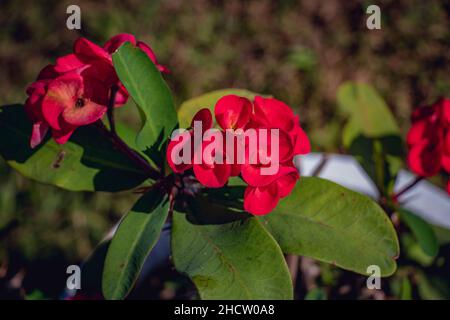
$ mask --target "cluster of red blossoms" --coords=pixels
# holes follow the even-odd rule
[[[409,146],[408,163],[411,170],[420,176],[425,177],[435,176],[442,169],[450,174],[450,99],[442,98],[433,105],[420,108],[414,111],[412,118],[412,126],[409,131],[407,138],[408,148]],[[450,181],[447,186],[448,193],[450,193]]]
[[[128,92],[118,79],[112,63],[112,53],[118,49],[121,44],[128,41],[145,52],[161,72],[169,71],[163,66],[159,65],[151,48],[143,42],[137,41],[133,35],[127,34],[120,34],[113,37],[102,47],[95,44],[84,38],[79,38],[74,44],[73,53],[57,58],[56,64],[46,66],[39,74],[36,81],[27,88],[28,98],[25,105],[26,112],[33,123],[32,134],[30,144],[33,148],[41,143],[50,128],[56,143],[65,144],[77,127],[90,124],[98,120],[106,113],[112,88],[117,92],[115,97],[114,106],[124,105],[128,98]]]
[[[167,161],[174,172],[179,173],[192,169],[195,176],[202,185],[212,188],[218,188],[227,184],[229,177],[240,176],[247,185],[244,196],[244,208],[247,212],[257,215],[263,215],[272,211],[276,206],[279,200],[289,194],[299,179],[299,175],[293,163],[294,156],[310,152],[310,144],[307,136],[300,126],[298,116],[295,116],[290,107],[281,101],[271,98],[256,97],[253,102],[245,98],[234,95],[228,95],[221,98],[216,104],[214,110],[215,119],[218,126],[228,132],[220,131],[225,136],[232,130],[235,141],[234,146],[235,150],[239,143],[244,143],[245,154],[242,161],[237,161],[237,152],[233,152],[234,161],[226,161],[214,162],[204,158],[218,157],[226,158],[230,154],[229,149],[224,143],[221,152],[211,148],[211,153],[207,153],[208,145],[215,140],[202,141],[202,148],[195,147],[194,138],[194,129],[195,121],[201,121],[203,132],[213,127],[213,119],[209,109],[202,109],[194,116],[186,138],[171,139],[167,149]],[[269,139],[263,143],[259,140],[256,148],[250,148],[248,139],[239,139],[239,135],[245,135],[251,128],[257,133],[264,129],[266,133],[272,129],[277,129],[278,156],[274,157],[268,150],[262,150],[261,145],[273,150]],[[186,147],[190,150],[190,161],[177,164],[173,155]],[[273,165],[270,160],[276,159],[278,170],[272,174],[262,174],[262,168]],[[200,157],[203,161],[194,161],[195,157]],[[256,135],[258,140],[265,139],[260,135]],[[249,161],[253,158],[257,161]]]

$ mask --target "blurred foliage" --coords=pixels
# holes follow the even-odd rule
[[[336,151],[341,149],[340,139],[342,119],[338,116],[335,97],[338,86],[346,80],[355,80],[370,83],[379,90],[396,117],[404,135],[409,126],[409,115],[414,107],[434,101],[439,95],[450,95],[450,3],[445,1],[395,0],[378,1],[382,12],[382,30],[367,30],[365,8],[371,1],[297,1],[289,0],[275,1],[259,0],[249,1],[225,0],[205,1],[158,0],[76,1],[82,12],[82,31],[70,31],[65,27],[67,6],[75,1],[48,1],[2,0],[0,4],[0,104],[22,103],[25,99],[25,87],[34,80],[40,69],[60,56],[70,52],[74,40],[81,35],[101,44],[114,34],[125,32],[132,33],[152,46],[161,62],[173,71],[166,78],[174,93],[177,105],[187,99],[215,89],[238,87],[257,92],[272,94],[292,106],[311,137],[314,150]],[[73,193],[34,183],[13,172],[0,159],[0,279],[12,280],[23,274],[23,285],[29,298],[57,297],[65,280],[65,267],[70,263],[78,263],[84,258],[133,202],[134,196],[129,194]],[[409,298],[419,282],[419,290],[431,296],[442,294],[429,290],[432,280],[423,276],[419,279],[400,278],[396,289],[402,297]],[[346,273],[324,265],[320,279],[326,286],[336,278],[333,273]],[[125,107],[120,109],[120,116],[130,122],[136,119],[136,110]],[[308,298],[337,295],[320,289],[308,288]],[[345,288],[339,296],[346,297]]]

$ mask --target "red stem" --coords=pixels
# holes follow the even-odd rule
[[[152,167],[142,156],[128,146],[117,134],[115,129],[114,114],[114,108],[115,100],[118,89],[119,88],[115,85],[111,87],[110,99],[108,103],[108,108],[107,113],[108,119],[110,126],[110,130],[107,129],[103,122],[99,120],[95,123],[96,125],[104,135],[110,139],[117,149],[134,162],[151,178],[155,180],[162,178],[162,174],[157,170]]]
[[[411,183],[398,192],[393,195],[392,197],[395,201],[402,195],[407,192],[411,189],[418,183],[424,179],[423,177],[416,177]]]
[[[161,173],[157,171],[140,155],[135,151],[128,146],[118,135],[108,130],[101,120],[96,122],[96,125],[105,136],[110,139],[117,149],[131,160],[137,164],[150,178],[156,180],[162,177]]]

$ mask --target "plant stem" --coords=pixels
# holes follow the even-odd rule
[[[112,133],[116,134],[116,131],[114,117],[114,107],[117,91],[118,93],[118,87],[117,85],[113,85],[111,88],[110,98],[109,100],[107,112],[107,115],[110,126],[110,129]]]
[[[317,166],[312,173],[312,176],[318,176],[321,172],[325,166],[328,161],[328,155],[324,153],[323,155],[322,153],[322,158],[320,162]]]
[[[149,178],[156,180],[162,178],[162,174],[157,170],[152,167],[144,158],[131,148],[117,135],[114,118],[114,106],[117,93],[119,89],[117,85],[112,85],[110,95],[107,108],[107,115],[110,127],[110,130],[108,130],[102,121],[98,120],[95,124],[106,137],[110,139],[117,149],[140,167],[147,174]]]
[[[162,177],[161,173],[155,169],[140,155],[135,151],[128,146],[118,135],[113,132],[108,130],[101,120],[98,120],[95,124],[106,137],[110,139],[117,149],[135,163],[147,174],[149,178],[156,180]]]
[[[395,201],[402,195],[408,191],[412,188],[418,183],[424,179],[423,177],[416,177],[411,183],[398,192],[393,195],[392,197]]]

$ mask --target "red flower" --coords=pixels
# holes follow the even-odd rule
[[[207,109],[202,109],[195,115],[190,129],[182,134],[186,138],[176,137],[170,141],[167,151],[167,162],[174,172],[181,173],[192,168],[194,174],[199,182],[205,186],[215,188],[224,186],[230,176],[240,176],[248,184],[244,196],[244,209],[255,215],[267,214],[275,208],[279,200],[290,193],[300,176],[293,164],[293,159],[296,155],[308,153],[310,149],[309,139],[299,125],[298,118],[287,105],[278,100],[271,98],[256,97],[254,103],[245,98],[232,95],[222,97],[216,104],[214,112],[217,123],[226,133],[217,130],[209,135],[215,137],[201,143],[201,148],[196,149],[194,141],[195,134],[193,130],[194,120],[202,121],[201,129],[205,131],[212,127],[211,112]],[[180,158],[184,155],[187,160],[192,161],[196,158],[202,160],[191,165],[181,163]],[[242,146],[245,151],[243,157],[237,153]],[[222,147],[218,148],[211,147],[217,142]],[[234,141],[232,146],[227,145],[229,141]],[[178,155],[178,160],[174,161],[174,156]],[[182,149],[191,155],[183,154]],[[241,129],[236,131],[229,131],[229,129]],[[233,151],[234,157],[230,156]]]
[[[412,115],[412,126],[409,131],[407,137],[407,141],[409,150],[408,157],[408,164],[412,171],[420,176],[427,177],[436,175],[442,169],[450,173],[450,99],[442,98],[433,105],[420,108],[414,111]]]
[[[66,142],[77,127],[93,123],[102,117],[106,111],[110,93],[113,86],[117,86],[118,90],[113,105],[118,106],[125,104],[129,94],[125,88],[120,82],[113,67],[111,54],[125,41],[129,41],[143,50],[161,71],[167,71],[167,69],[157,63],[156,57],[150,47],[141,42],[137,42],[133,35],[121,34],[110,39],[103,48],[84,38],[80,38],[74,42],[73,53],[56,59],[56,64],[45,67],[40,73],[36,81],[29,86],[27,90],[28,98],[25,104],[25,109],[30,119],[33,123],[33,127],[30,142],[32,148],[36,147],[44,138],[49,129],[52,128],[52,135],[56,142],[62,144]]]
[[[268,165],[264,165],[264,157],[273,157],[268,155],[268,150],[273,150],[270,139],[261,145],[261,140],[258,145],[256,164],[246,161],[242,168],[242,177],[248,185],[244,197],[244,208],[251,213],[258,215],[266,214],[273,210],[280,199],[286,196],[290,193],[299,177],[297,171],[293,165],[293,159],[295,155],[310,153],[310,144],[306,135],[299,125],[298,117],[294,115],[290,107],[278,100],[271,98],[255,97],[254,112],[248,126],[258,129],[278,129],[278,157],[277,161],[279,166],[278,173],[274,175],[266,175],[262,174],[261,168]],[[245,154],[251,158],[252,156],[249,152]]]
[[[66,142],[77,127],[93,123],[102,117],[107,112],[107,90],[109,89],[93,79],[83,78],[78,73],[67,73],[55,79],[49,83],[46,94],[42,101],[42,113],[44,118],[53,130],[53,136],[56,142],[62,144]]]

